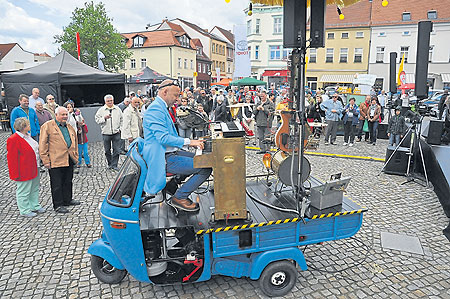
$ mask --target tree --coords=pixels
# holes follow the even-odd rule
[[[75,57],[78,57],[76,41],[76,32],[80,33],[81,55],[81,61],[93,67],[98,67],[97,50],[101,51],[106,56],[102,60],[106,70],[110,71],[118,69],[131,55],[128,51],[122,37],[112,24],[112,19],[107,16],[105,5],[102,3],[95,4],[91,1],[85,3],[83,8],[76,8],[72,14],[71,21],[67,27],[63,27],[63,31],[62,35],[54,35],[55,43],[61,44],[61,48],[65,50]]]

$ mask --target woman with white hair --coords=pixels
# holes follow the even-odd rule
[[[13,126],[16,132],[7,139],[7,157],[10,179],[16,182],[16,199],[20,214],[25,217],[33,217],[40,213],[44,213],[45,209],[39,204],[39,195],[40,177],[38,169],[39,157],[39,145],[30,135],[30,121],[25,117],[18,117],[15,121]]]

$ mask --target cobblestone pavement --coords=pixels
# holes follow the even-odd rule
[[[414,183],[400,185],[406,178],[397,176],[377,175],[383,164],[375,161],[309,156],[312,166],[312,174],[323,181],[337,171],[353,177],[348,190],[349,195],[369,208],[362,227],[355,239],[348,239],[310,246],[304,251],[310,269],[299,273],[297,284],[287,298],[413,298],[417,297],[450,298],[450,244],[441,233],[448,222],[433,191]],[[9,181],[6,160],[6,132],[0,136],[0,199],[0,298],[215,298],[259,298],[264,297],[256,282],[249,279],[237,279],[220,276],[203,283],[160,287],[138,282],[128,275],[120,285],[108,285],[99,282],[90,270],[90,258],[87,252],[89,245],[100,236],[101,226],[97,207],[114,177],[115,173],[106,169],[101,143],[90,143],[89,148],[94,166],[91,170],[83,166],[74,180],[74,199],[81,200],[81,206],[71,207],[68,216],[56,215],[51,209],[51,202],[48,173],[44,173],[41,179],[41,202],[48,212],[32,219],[26,219],[19,216],[15,201],[15,184]],[[419,238],[424,254],[415,254],[382,248],[380,232],[400,233]],[[382,140],[375,146],[359,143],[352,148],[342,146],[342,137],[338,137],[338,145],[325,147],[322,143],[317,151],[383,157],[387,142]],[[258,173],[264,170],[259,158],[253,151],[249,151],[247,160],[249,173]]]

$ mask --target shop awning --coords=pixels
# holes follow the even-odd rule
[[[352,83],[354,78],[354,75],[336,74],[326,74],[321,76],[320,82],[337,83]]]
[[[288,70],[266,70],[262,75],[262,76],[273,77],[287,77],[288,75]]]
[[[443,73],[441,74],[442,82],[445,83],[450,83],[450,73]]]

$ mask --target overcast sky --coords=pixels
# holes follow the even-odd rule
[[[243,9],[248,6],[249,0],[230,0],[230,4],[222,0],[107,0],[103,0],[108,14],[113,20],[114,27],[120,32],[144,31],[147,23],[153,24],[158,23],[164,18],[181,18],[194,23],[204,28],[212,29],[215,25],[232,30],[232,25],[245,23],[245,16]],[[17,42],[27,51],[38,53],[46,52],[52,56],[57,53],[58,45],[54,43],[53,35],[62,33],[62,28],[70,23],[70,18],[75,7],[83,7],[85,1],[67,0],[0,0],[0,43],[10,43]],[[97,3],[101,1],[93,1]]]

